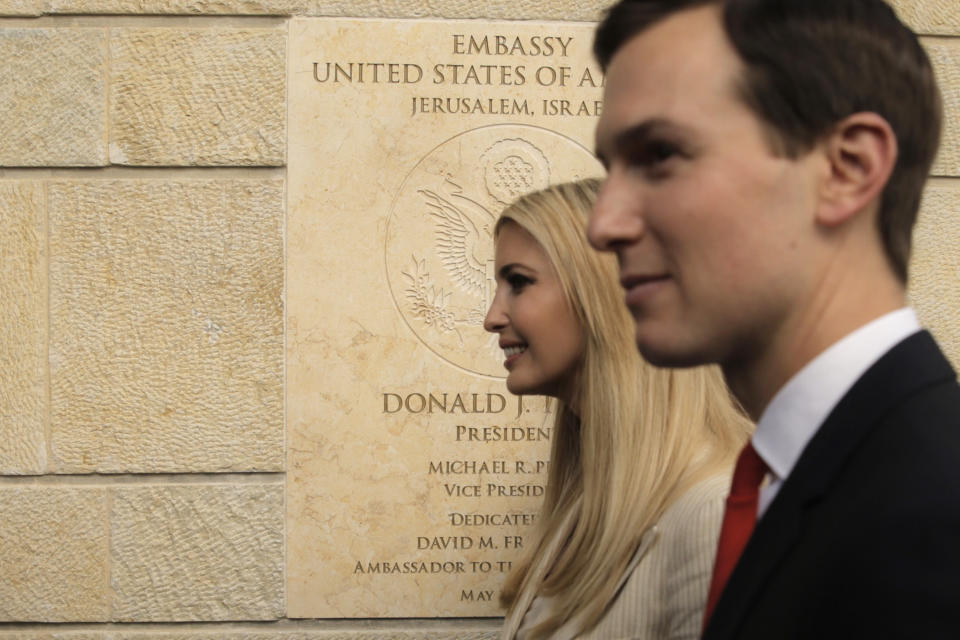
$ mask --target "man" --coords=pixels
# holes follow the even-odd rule
[[[939,139],[941,106],[929,61],[913,35],[881,0],[622,0],[599,27],[594,50],[606,73],[604,110],[596,134],[597,155],[609,171],[587,229],[594,247],[616,253],[641,353],[663,367],[719,362],[735,395],[758,425],[751,443],[766,482],[750,512],[759,518],[727,581],[714,575],[718,603],[706,622],[705,638],[960,638],[960,392],[954,371],[904,301],[910,234]]]

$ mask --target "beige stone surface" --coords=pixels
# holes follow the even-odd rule
[[[6,631],[0,626],[0,639],[5,640],[100,640],[111,640],[112,636],[105,631],[95,632],[88,631],[84,632],[70,631],[48,631],[35,630],[31,628],[18,625],[15,631]]]
[[[613,2],[608,0],[572,0],[565,2],[554,0],[536,0],[521,2],[511,2],[507,0],[432,0],[428,2],[421,0],[314,0],[314,7],[311,15],[349,17],[406,18],[456,18],[460,19],[477,18],[519,20],[595,21],[600,18],[604,9]]]
[[[960,370],[960,180],[958,184],[928,186],[914,236],[913,254],[910,266],[910,300],[916,308],[922,324],[930,328],[955,367]]]
[[[43,472],[46,462],[46,431],[48,420],[46,343],[47,339],[47,291],[46,218],[42,183],[36,182],[2,181],[0,185],[0,298],[3,302],[3,321],[0,325],[0,448],[0,474],[35,474]]]
[[[890,0],[901,19],[919,33],[930,34],[953,35],[960,33],[960,4],[953,0]]]
[[[51,336],[50,344],[52,467],[58,473],[123,472],[247,471],[280,470],[283,464],[282,387],[282,245],[283,183],[275,180],[54,181],[49,185]]]
[[[495,630],[480,631],[472,629],[461,629],[441,631],[407,630],[392,630],[386,629],[359,631],[340,630],[305,632],[239,633],[214,633],[143,634],[124,634],[112,636],[110,640],[225,640],[228,638],[239,640],[494,640],[499,637],[499,632]]]
[[[284,164],[285,124],[285,32],[274,29],[114,29],[111,34],[111,111],[110,162],[126,165],[278,166]]]
[[[939,155],[932,171],[933,175],[948,176],[960,176],[960,37],[954,41],[926,41],[925,45],[935,69],[943,97],[944,107],[944,126]]]
[[[424,17],[508,19],[574,20],[596,21],[610,2],[599,0],[581,0],[565,3],[548,0],[514,3],[503,0],[488,1],[476,0],[435,0],[428,3],[421,0],[1,0],[0,15],[38,15],[42,13],[97,14],[260,15],[299,15],[306,14],[322,16],[411,18]],[[960,31],[960,6],[952,0],[891,0],[892,4],[903,20],[920,33],[950,35]]]
[[[13,632],[4,632],[0,627],[0,640],[14,639],[21,640],[494,640],[500,636],[495,628],[479,629],[477,623],[471,622],[444,630],[416,629],[385,629],[302,631],[277,630],[266,632],[247,632],[230,629],[202,631],[182,628],[166,631],[150,631],[128,630],[114,624],[110,631],[90,632],[65,631],[61,632],[44,632],[29,630],[20,630]],[[360,623],[356,626],[370,626]]]
[[[106,31],[101,29],[59,28],[8,28],[0,30],[0,101],[4,115],[0,120],[0,166],[99,166],[106,163],[106,69],[107,58]]]
[[[0,0],[0,16],[40,16],[43,12],[43,0]]]
[[[112,640],[113,636],[105,631],[95,632],[87,631],[83,632],[75,631],[41,631],[18,625],[17,630],[12,632],[5,632],[0,626],[0,639],[21,640]]]
[[[116,488],[111,515],[111,585],[113,589],[113,619],[118,621],[179,620],[205,621],[274,619],[283,616],[283,490],[281,485],[198,485]]]
[[[612,4],[613,0],[576,0],[569,2],[558,2],[554,0],[537,0],[529,2],[509,2],[505,0],[434,0],[428,3],[421,0],[313,0],[312,14],[325,16],[411,18],[423,17],[504,19],[521,20],[528,19],[578,21],[595,21],[601,18],[605,9]],[[919,33],[948,35],[960,32],[960,5],[953,0],[890,0],[902,19]]]
[[[0,621],[66,622],[71,621],[106,621],[109,615],[108,554],[109,541],[106,490],[91,488],[4,486],[0,493]]]
[[[502,351],[480,325],[492,292],[492,222],[504,204],[525,191],[578,176],[601,175],[602,169],[589,152],[601,97],[600,76],[589,57],[593,26],[522,22],[303,20],[291,21],[287,261],[287,414],[288,436],[287,517],[287,593],[289,617],[498,616],[497,592],[513,559],[529,536],[545,479],[550,420],[542,399],[527,399],[522,406],[503,387]]]
[[[508,19],[517,20],[532,19],[574,21],[597,21],[613,0],[576,0],[569,2],[558,2],[554,0],[537,0],[529,2],[509,2],[505,0],[434,0],[428,3],[421,0],[315,0],[311,14],[326,16],[409,18],[425,17]],[[960,33],[960,5],[954,0],[891,0],[891,4],[903,20],[919,33],[949,35]]]
[[[310,5],[310,0],[45,0],[46,13],[92,14],[169,14],[192,15],[291,15],[305,12]]]

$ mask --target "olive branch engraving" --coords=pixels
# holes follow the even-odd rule
[[[456,326],[456,319],[453,312],[448,308],[453,293],[444,293],[443,289],[435,286],[426,267],[425,259],[419,259],[413,254],[411,270],[402,270],[401,274],[409,281],[405,293],[413,315],[422,319],[425,324],[444,334],[454,332],[462,344],[463,338]]]

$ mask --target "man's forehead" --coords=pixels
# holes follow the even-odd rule
[[[671,122],[680,125],[684,113],[698,108],[697,102],[710,97],[733,95],[733,78],[742,66],[723,29],[720,8],[714,4],[678,12],[663,19],[626,41],[614,55],[608,66],[604,92],[604,108],[596,132],[597,150],[601,156],[623,131],[642,126],[649,121]]]

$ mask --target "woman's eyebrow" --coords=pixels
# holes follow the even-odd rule
[[[500,268],[498,272],[501,277],[506,277],[519,266],[517,263],[511,263],[504,265]]]
[[[498,274],[501,278],[505,278],[515,271],[520,271],[535,272],[534,269],[521,263],[514,262],[504,265],[498,270]]]

